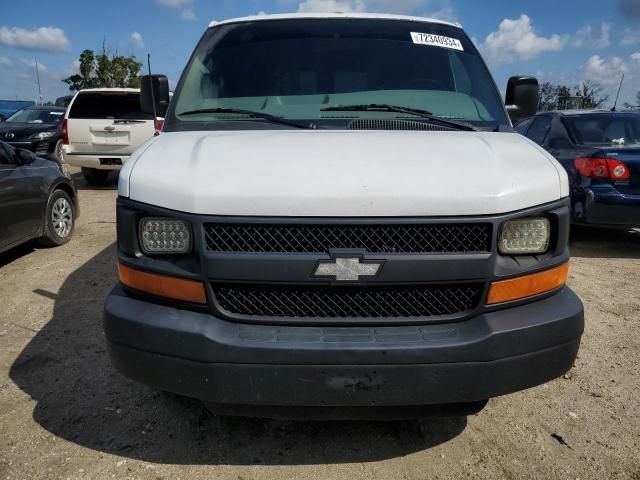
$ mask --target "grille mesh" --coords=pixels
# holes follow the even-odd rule
[[[482,285],[408,286],[328,287],[322,286],[234,286],[213,284],[213,290],[219,306],[228,313],[246,317],[317,318],[400,318],[457,315],[473,310],[478,304],[482,289]]]
[[[401,120],[357,119],[349,123],[349,130],[392,130],[415,131],[456,131],[456,129],[446,126],[432,123]]]
[[[465,253],[490,251],[491,233],[491,224],[481,223],[436,224],[374,225],[322,225],[236,224],[205,224],[205,230],[208,250],[222,252],[291,253],[325,253],[332,249],[363,249],[371,253]]]

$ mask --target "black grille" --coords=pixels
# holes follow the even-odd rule
[[[325,253],[332,249],[363,249],[371,253],[465,253],[490,251],[491,235],[491,224],[482,223],[420,224],[339,225],[335,224],[320,225],[238,224],[205,224],[205,230],[208,250],[222,252],[291,253]]]
[[[362,119],[358,119],[351,122],[349,125],[349,130],[394,130],[417,131],[455,131],[456,129],[442,125],[429,123],[403,120],[392,120]]]
[[[478,303],[482,290],[482,285],[410,286],[327,287],[323,286],[234,286],[213,284],[213,289],[218,305],[229,314],[248,317],[317,318],[402,318],[459,315],[475,308]]]

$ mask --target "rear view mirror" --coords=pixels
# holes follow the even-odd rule
[[[513,124],[519,121],[532,116],[537,112],[539,99],[539,85],[536,78],[524,76],[513,76],[508,81],[506,96],[506,107]]]
[[[146,75],[141,77],[141,91],[140,98],[141,110],[147,114],[154,114],[159,117],[164,117],[166,113],[169,103],[169,89],[168,78],[164,75]]]

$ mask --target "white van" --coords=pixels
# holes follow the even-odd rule
[[[153,114],[143,113],[140,107],[140,90],[127,88],[100,88],[82,90],[77,93],[67,109],[63,125],[63,158],[69,165],[82,167],[82,173],[89,184],[104,184],[110,171],[119,170],[133,152],[157,132]]]
[[[538,105],[538,81],[529,77],[512,77],[507,87],[507,109],[477,48],[459,25],[431,19],[369,14],[299,14],[251,17],[211,24],[191,56],[167,112],[163,135],[151,139],[132,156],[120,176],[117,209],[119,283],[106,300],[104,324],[109,353],[116,368],[129,377],[167,391],[202,399],[215,411],[238,415],[389,418],[422,416],[444,411],[462,414],[480,410],[488,398],[539,385],[564,374],[574,364],[584,326],[582,302],[565,284],[568,277],[570,208],[567,173],[550,154],[513,130],[508,112],[515,118],[533,115]],[[169,96],[166,76],[143,77],[141,99],[145,111],[165,111]]]

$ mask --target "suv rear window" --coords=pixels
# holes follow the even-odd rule
[[[69,118],[85,119],[118,119],[141,120],[152,120],[154,116],[143,113],[140,106],[140,93],[111,92],[103,92],[95,93],[80,93],[73,103],[69,114]]]

